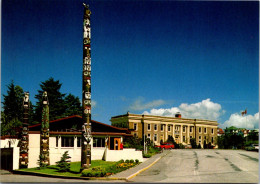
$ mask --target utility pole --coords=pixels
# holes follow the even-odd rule
[[[89,6],[84,3],[83,4],[84,8],[83,25],[83,74],[82,95],[82,103],[83,107],[82,118],[83,122],[82,129],[82,144],[81,165],[81,169],[86,169],[90,167],[91,165],[91,138],[92,140],[91,129],[91,45],[90,47],[91,39],[91,34],[90,19],[91,11],[89,10]]]
[[[29,93],[27,92],[24,93],[23,108],[23,114],[24,112],[23,121],[22,135],[21,140],[20,153],[19,164],[19,168],[28,168],[28,153],[29,149],[28,148],[29,141],[28,128],[28,121],[29,103]]]

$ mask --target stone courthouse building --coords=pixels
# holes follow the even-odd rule
[[[200,144],[203,148],[204,140],[207,144],[210,143],[213,145],[217,145],[217,131],[218,125],[217,121],[206,120],[198,119],[192,119],[182,118],[180,113],[176,113],[175,117],[171,117],[148,115],[142,115],[127,113],[128,114],[111,117],[111,122],[113,126],[124,128],[130,128],[132,135],[142,138],[145,135],[157,145],[159,145],[161,140],[164,142],[167,141],[168,137],[172,136],[177,143],[181,143],[185,145],[190,144],[190,139],[195,138],[197,144]]]

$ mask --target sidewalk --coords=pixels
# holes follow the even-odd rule
[[[118,179],[123,179],[128,180],[134,177],[138,174],[142,172],[150,167],[157,162],[161,158],[171,152],[168,150],[164,150],[162,153],[158,154],[155,155],[138,165],[134,167],[124,171],[116,174],[114,175],[109,176],[108,178],[117,180]]]

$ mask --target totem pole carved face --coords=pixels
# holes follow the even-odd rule
[[[30,106],[29,105],[29,93],[27,92],[25,92],[24,95],[23,105],[26,107]]]
[[[90,107],[91,103],[91,100],[85,100],[84,103],[85,105],[89,105]]]
[[[42,133],[41,137],[42,135],[42,138],[47,138],[45,139],[49,138],[49,129],[43,129]]]
[[[48,102],[47,91],[44,91],[43,96],[43,104],[48,104]]]
[[[85,97],[86,99],[90,99],[91,97],[91,96],[90,92],[85,92]]]

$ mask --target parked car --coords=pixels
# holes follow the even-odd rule
[[[257,144],[253,144],[254,148],[257,150],[259,150],[259,145]]]
[[[244,148],[248,151],[259,151],[259,145],[257,144],[252,144],[249,146]]]
[[[174,149],[174,144],[170,143],[164,143],[158,146],[154,146],[162,149]]]
[[[191,149],[193,147],[189,144],[187,145],[185,145],[185,149]]]

